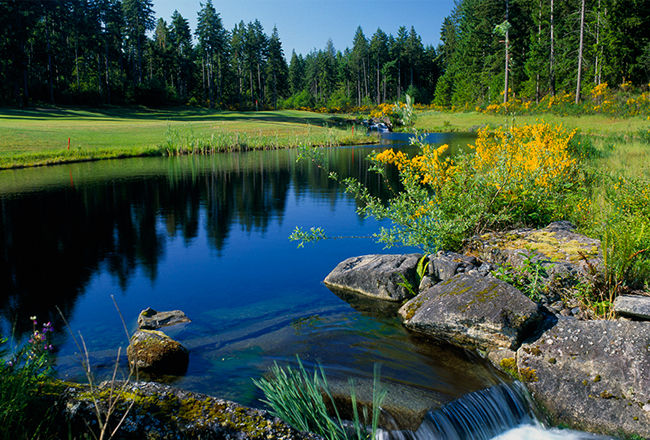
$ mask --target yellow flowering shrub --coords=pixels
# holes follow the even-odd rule
[[[579,158],[573,156],[571,142],[575,134],[548,124],[534,124],[494,130],[487,128],[480,130],[473,150],[450,158],[447,145],[437,146],[429,145],[416,135],[411,142],[420,148],[413,157],[402,151],[387,149],[371,155],[372,169],[382,175],[394,195],[387,200],[374,195],[355,178],[339,180],[350,193],[363,203],[358,212],[378,219],[391,221],[391,227],[381,229],[375,238],[389,247],[394,245],[415,246],[427,253],[433,253],[441,249],[458,251],[465,239],[487,231],[502,230],[520,226],[545,226],[551,221],[571,218],[575,205],[589,211],[586,201],[579,205],[581,183],[579,169]],[[395,167],[399,175],[399,187],[391,184],[387,172],[389,167]],[[310,234],[301,234],[300,239],[304,240]],[[331,178],[339,179],[334,173]]]
[[[396,226],[385,234],[385,243],[391,243],[399,241],[423,245],[429,251],[443,247],[447,249],[458,247],[464,238],[484,231],[523,225],[541,225],[567,216],[576,204],[566,198],[578,181],[579,158],[572,156],[570,144],[576,132],[567,132],[559,126],[541,123],[494,130],[486,128],[480,130],[472,153],[450,158],[447,154],[448,145],[436,147],[418,141],[420,152],[412,158],[403,152],[387,149],[371,157],[380,168],[391,164],[397,168],[404,190],[386,207],[370,202],[368,210],[375,215],[381,211],[381,218],[390,218]],[[421,228],[430,228],[429,233]]]
[[[500,173],[489,180],[491,185],[503,185],[505,180],[521,185],[526,181],[532,180],[535,184],[541,187],[547,187],[557,182],[564,182],[571,178],[577,164],[577,159],[570,156],[569,145],[576,132],[565,133],[561,126],[552,126],[548,124],[540,124],[517,126],[507,129],[499,128],[493,131],[486,129],[479,130],[475,146],[476,155],[474,161],[475,170],[490,174]]]
[[[412,179],[414,183],[427,184],[439,190],[449,179],[456,169],[453,165],[453,160],[448,157],[444,157],[444,153],[448,150],[449,146],[445,145],[436,148],[428,144],[421,145],[421,154],[417,155],[411,159],[401,151],[395,152],[391,149],[385,150],[374,157],[377,162],[384,164],[392,164],[396,166],[400,172],[408,171],[404,175],[404,179]]]

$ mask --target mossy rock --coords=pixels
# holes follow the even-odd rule
[[[184,374],[187,370],[189,359],[189,352],[183,345],[161,332],[154,330],[137,330],[131,338],[131,342],[127,349],[127,355],[130,363],[139,369],[152,373],[178,375]]]
[[[501,348],[514,349],[535,330],[542,316],[538,306],[514,287],[498,279],[464,274],[460,274],[448,280],[437,284],[403,305],[399,312],[406,327],[413,331],[425,334],[461,347],[475,348],[485,352]]]
[[[106,418],[108,409],[112,406],[112,415],[107,422],[111,430],[116,428],[118,422],[124,417],[123,422],[116,433],[116,438],[127,439],[243,439],[295,439],[316,440],[321,438],[313,434],[300,432],[292,428],[278,418],[263,410],[245,407],[233,402],[161,384],[150,382],[129,383],[129,382],[103,382],[92,394],[88,387],[78,386],[70,387],[65,396],[65,409],[70,426],[76,427],[85,433],[89,428],[98,431],[96,424],[98,409],[102,417]]]
[[[599,268],[602,264],[602,250],[600,241],[575,232],[575,226],[565,220],[549,224],[546,228],[537,230],[531,229],[521,229],[500,233],[486,234],[475,237],[466,243],[465,251],[475,255],[479,258],[495,265],[510,265],[515,268],[520,267],[527,258],[533,261],[540,261],[549,273],[549,280],[556,276],[577,275],[586,274],[593,268]]]

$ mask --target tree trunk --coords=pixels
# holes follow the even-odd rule
[[[99,95],[101,100],[102,89],[102,85],[101,64],[101,55],[99,51],[97,54],[97,70],[98,70],[97,74],[98,84],[97,82]]]
[[[401,83],[401,60],[402,59],[398,60],[398,91],[397,89],[398,95],[398,102],[401,98],[401,88],[402,90]]]
[[[265,101],[264,91],[262,87],[261,76],[261,67],[259,62],[258,61],[257,66],[258,88],[260,96],[260,100],[261,100],[263,105]]]
[[[596,46],[594,68],[594,83],[600,86],[601,82],[600,70],[602,69],[600,64],[602,61],[599,55],[599,51],[602,55],[602,47],[600,44],[600,24],[601,18],[600,16],[601,0],[598,0],[598,7],[596,27]]]
[[[251,98],[251,110],[255,102],[254,91],[253,74],[252,70],[253,69],[249,70],[249,79]]]
[[[49,14],[45,17],[46,33],[47,47],[48,69],[48,86],[50,99],[50,103],[54,105],[53,84],[52,64],[51,53],[50,39],[49,18]]]
[[[137,39],[138,64],[137,69],[138,67],[138,84],[142,83],[142,53],[141,42],[141,38],[139,35]]]
[[[504,91],[504,98],[503,103],[507,104],[508,100],[509,90],[509,22],[508,24],[509,16],[509,0],[506,0],[506,19],[505,42],[505,68]]]
[[[209,109],[213,109],[214,108],[213,103],[214,98],[213,83],[214,83],[213,78],[213,63],[211,60],[208,65],[208,78],[209,100]]]
[[[579,46],[578,63],[577,82],[576,89],[575,104],[578,104],[580,101],[581,86],[582,76],[582,60],[583,56],[584,36],[584,29],[585,7],[585,0],[582,0],[581,5],[581,16],[580,31]]]
[[[542,11],[542,0],[539,0],[539,4],[538,27],[538,47],[542,46],[541,45]],[[537,69],[536,76],[536,104],[539,104],[540,98],[540,76],[539,69]]]
[[[362,61],[363,66],[364,86],[364,98],[368,97],[369,96],[368,89],[368,76],[367,67],[365,61],[365,57]]]
[[[110,106],[111,103],[110,84],[110,73],[109,64],[108,49],[108,45],[105,41],[106,53],[105,51],[106,67],[106,74],[107,96],[107,102]]]
[[[78,52],[78,38],[75,38],[75,66],[76,70],[77,90],[77,99],[79,104],[80,102],[81,97],[80,92],[81,92],[80,87],[80,75],[79,71]]]
[[[549,80],[550,92],[551,96],[555,96],[555,57],[554,24],[554,0],[550,0],[550,49],[549,72]]]
[[[376,85],[376,96],[377,104],[381,103],[380,97],[381,99],[381,92],[380,77],[379,58],[377,60],[377,71],[376,80],[377,78]]]

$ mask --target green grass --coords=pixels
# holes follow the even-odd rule
[[[650,125],[650,120],[644,117],[615,118],[610,116],[602,115],[560,116],[549,113],[534,115],[513,115],[506,116],[473,112],[455,113],[434,111],[430,110],[418,113],[415,125],[419,129],[425,131],[440,131],[444,132],[457,131],[461,132],[468,131],[473,131],[477,128],[486,125],[494,127],[501,125],[509,125],[513,123],[513,117],[516,124],[531,124],[542,121],[555,125],[561,124],[568,129],[578,128],[582,134],[591,134],[600,137],[608,137],[614,135],[632,134],[642,129],[647,129]]]
[[[234,112],[214,111],[189,107],[166,109],[128,108],[89,109],[71,108],[52,108],[21,110],[11,109],[0,109],[0,168],[9,168],[108,158],[170,154],[169,133],[186,133],[179,139],[198,141],[203,145],[216,138],[223,141],[218,150],[261,148],[282,148],[293,147],[296,143],[306,145],[334,145],[367,143],[368,139],[361,129],[353,133],[344,117],[291,110],[256,112]],[[175,145],[172,154],[198,152],[186,145]]]

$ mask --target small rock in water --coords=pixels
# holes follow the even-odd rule
[[[149,307],[141,312],[138,318],[138,329],[143,330],[156,330],[163,327],[192,321],[185,315],[185,313],[179,310],[159,312]]]
[[[183,345],[157,330],[137,330],[131,338],[131,342],[127,349],[127,355],[130,363],[141,369],[161,374],[183,375],[187,369],[189,361],[189,352]]]

